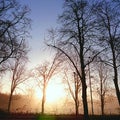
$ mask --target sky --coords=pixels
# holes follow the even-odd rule
[[[47,30],[51,28],[52,26],[53,28],[57,27],[58,23],[57,24],[58,14],[59,16],[62,12],[63,0],[18,0],[19,3],[23,5],[27,5],[31,10],[29,15],[27,16],[32,20],[30,33],[31,37],[29,38],[27,38],[27,40],[29,44],[30,49],[29,56],[29,60],[28,69],[29,69],[33,68],[39,64],[41,64],[45,61],[49,61],[49,57],[52,56],[52,52],[51,54],[48,50],[49,49],[45,50],[44,37],[47,36]],[[4,81],[6,81],[5,86],[3,90],[5,92],[7,92],[10,86],[10,84],[7,84],[9,75],[7,75],[8,77],[6,77]],[[59,90],[58,91],[59,93]]]
[[[28,69],[29,69],[33,68],[39,64],[41,64],[45,61],[49,61],[49,57],[53,56],[52,55],[48,50],[49,49],[45,50],[45,46],[44,41],[45,36],[47,36],[47,30],[51,28],[56,28],[58,25],[57,18],[58,20],[58,14],[59,16],[62,12],[62,10],[63,0],[18,0],[20,4],[27,5],[31,10],[31,11],[28,17],[32,20],[30,33],[31,37],[29,38],[27,38],[27,40],[29,44],[30,49],[29,56],[29,60]],[[48,102],[56,102],[53,100],[57,100],[60,98],[65,96],[65,92],[63,87],[60,83],[59,77],[54,79],[56,80],[54,81],[51,80],[48,87],[47,97]],[[34,85],[36,85],[35,81],[31,82],[31,80],[30,79],[31,85],[28,81],[24,86],[23,84],[18,87],[27,89],[26,84],[30,86],[35,89],[35,94],[38,100],[42,97],[42,93],[40,92],[41,90]],[[6,82],[4,86],[3,91],[6,92],[10,89],[10,84],[7,83],[9,79],[8,80],[9,75],[7,75],[5,82],[6,80]],[[24,90],[23,89],[20,93],[23,92],[23,94],[27,92]],[[53,94],[53,92],[54,90],[54,94],[52,97],[49,95]],[[18,92],[19,94],[19,89],[18,88]],[[59,94],[59,98],[58,96]]]
[[[31,23],[32,30],[30,31],[30,35],[33,37],[28,39],[29,47],[30,45],[31,50],[29,54],[30,58],[30,61],[31,65],[36,66],[34,65],[39,64],[45,60],[49,59],[47,58],[48,54],[47,51],[45,51],[44,39],[47,34],[47,31],[48,29],[57,27],[58,23],[57,24],[58,14],[59,16],[62,12],[63,0],[20,0],[20,3],[28,5],[31,10],[31,12],[29,16],[32,20],[32,25]]]

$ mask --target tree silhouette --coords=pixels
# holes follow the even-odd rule
[[[98,77],[99,81],[99,88],[97,89],[97,93],[98,93],[100,97],[101,107],[101,114],[104,115],[104,111],[105,101],[105,97],[107,90],[107,82],[108,84],[107,80],[108,74],[106,67],[104,63],[99,63],[101,64],[98,63],[97,67],[98,65],[98,73],[99,79]]]
[[[14,92],[18,87],[19,85],[26,81],[29,77],[29,76],[26,71],[27,70],[26,66],[27,60],[28,60],[26,54],[27,56],[27,48],[25,47],[25,43],[23,43],[22,46],[23,51],[20,53],[19,52],[19,57],[12,59],[13,60],[9,62],[9,67],[8,65],[9,69],[8,70],[10,71],[11,75],[11,84],[10,95],[8,103],[8,112],[10,112],[11,107],[12,97]]]
[[[27,16],[30,10],[29,11],[28,7],[20,5],[16,0],[0,0],[0,71],[6,70],[7,69],[3,69],[3,65],[2,64],[6,62],[9,58],[15,58],[19,53],[23,39],[25,39],[26,35],[28,35],[28,29],[30,26],[30,21],[31,21]]]
[[[69,80],[69,79],[66,72],[65,73],[65,77],[64,78],[67,83],[68,87],[68,88],[73,99],[75,104],[75,107],[76,119],[78,119],[79,111],[79,107],[80,99],[79,95],[80,97],[81,85],[81,81],[79,80],[78,73],[77,75],[74,71],[73,73],[72,77],[73,75],[72,80]]]
[[[118,100],[120,106],[120,92],[118,82],[118,69],[120,66],[120,34],[120,19],[119,2],[103,0],[99,2],[98,2],[95,8],[95,12],[97,17],[98,25],[99,32],[98,32],[100,37],[99,38],[102,47],[106,47],[108,48],[104,51],[107,56],[107,60],[102,57],[101,60],[101,61],[105,63],[113,68],[113,72],[114,76],[113,80],[115,87],[116,93]]]
[[[57,54],[56,54],[52,62],[53,63],[47,62],[43,63],[45,64],[39,65],[39,66],[35,68],[35,76],[38,82],[39,87],[42,89],[42,102],[41,109],[41,113],[44,114],[45,108],[46,95],[46,91],[48,84],[50,80],[58,71],[57,70],[59,66],[60,62],[59,63],[58,58],[61,57]]]
[[[63,13],[59,18],[60,22],[62,25],[62,27],[56,32],[58,32],[56,36],[52,33],[55,31],[51,30],[52,35],[54,35],[54,36],[50,38],[52,42],[53,41],[56,41],[52,43],[48,43],[48,46],[50,46],[58,50],[70,61],[79,77],[79,80],[81,80],[82,86],[82,97],[84,112],[84,119],[87,120],[89,119],[88,112],[87,93],[86,74],[85,70],[86,70],[87,65],[91,63],[96,57],[96,56],[102,52],[102,50],[100,51],[97,49],[95,49],[97,37],[96,36],[94,25],[95,25],[95,21],[93,13],[92,14],[93,7],[89,1],[81,0],[76,1],[70,0],[65,0],[64,9]],[[76,60],[77,58],[79,62],[78,63],[76,67]],[[74,53],[74,57],[70,54]]]

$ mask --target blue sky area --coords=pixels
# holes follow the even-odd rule
[[[20,3],[28,5],[31,10],[30,18],[32,19],[32,27],[31,34],[32,38],[27,40],[29,41],[29,45],[31,48],[31,50],[29,54],[30,56],[30,60],[34,65],[38,64],[41,60],[45,58],[45,54],[46,55],[48,54],[43,52],[44,48],[43,50],[44,43],[43,40],[44,42],[44,36],[48,35],[47,34],[47,30],[51,28],[51,27],[55,28],[58,25],[57,22],[58,15],[62,13],[63,0],[20,0]]]

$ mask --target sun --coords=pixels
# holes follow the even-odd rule
[[[60,100],[61,100],[61,98],[65,97],[65,92],[64,88],[62,84],[57,84],[53,82],[50,82],[47,87],[46,90],[46,102],[49,103],[54,103]],[[42,99],[42,92],[40,88],[37,88],[35,92],[35,97],[36,95],[37,99],[40,99],[38,100]]]
[[[64,97],[64,93],[65,93],[64,89],[62,85],[59,85],[57,84],[52,83],[48,85],[46,92],[46,101],[52,103],[50,102],[55,102],[59,100],[63,97]]]

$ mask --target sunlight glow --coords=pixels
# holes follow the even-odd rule
[[[61,85],[50,84],[47,89],[46,96],[46,101],[51,102],[57,102],[57,100],[62,99],[60,98],[64,97],[64,92],[65,94],[64,89]]]
[[[36,88],[35,95],[38,100],[40,100],[42,97],[42,90],[41,92],[40,88]]]
[[[57,100],[61,100],[61,98],[65,97],[65,93],[63,85],[54,83],[53,82],[51,83],[47,86],[46,95],[46,102],[49,103],[53,103],[59,101]],[[40,100],[41,98],[42,100],[42,91],[38,88],[37,87],[35,94],[36,98]]]

